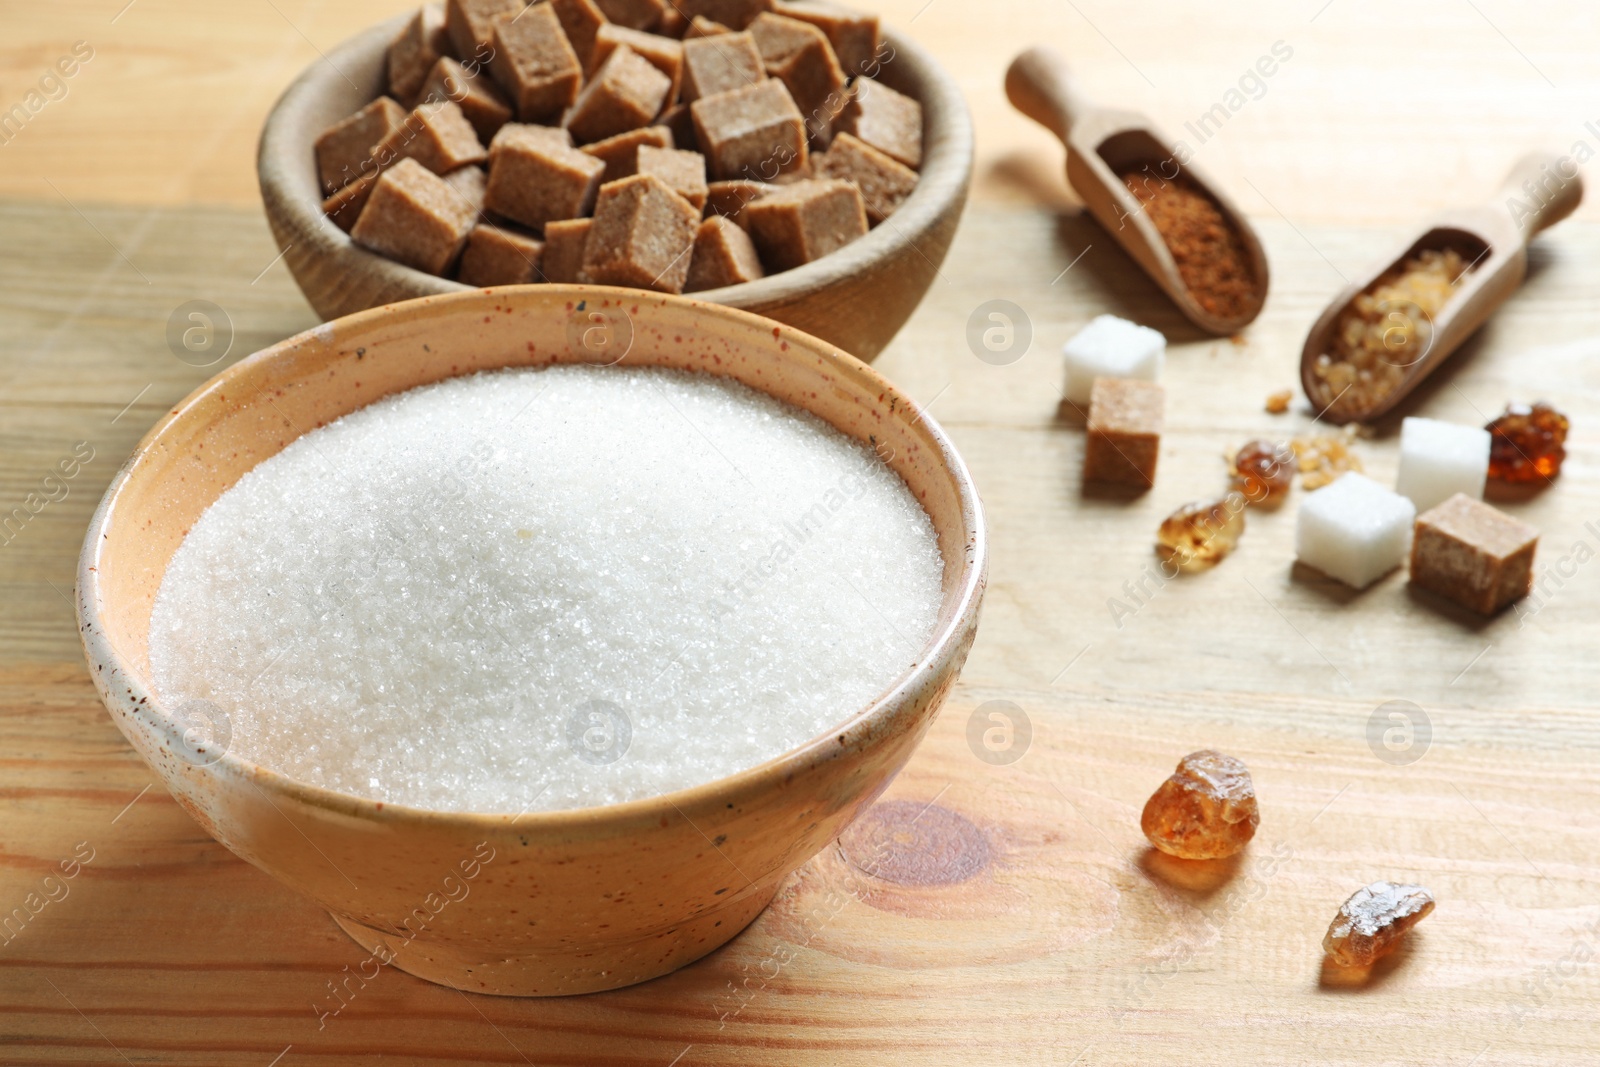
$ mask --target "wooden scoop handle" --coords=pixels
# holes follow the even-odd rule
[[[1537,233],[1567,217],[1579,206],[1583,195],[1583,184],[1575,163],[1569,158],[1546,153],[1531,153],[1522,157],[1509,172],[1498,195],[1526,243]]]
[[[1065,60],[1054,50],[1037,45],[1019,54],[1010,65],[1005,75],[1005,89],[1010,102],[1023,113],[1051,130],[1065,144],[1072,126],[1093,106],[1078,91],[1069,73]]]

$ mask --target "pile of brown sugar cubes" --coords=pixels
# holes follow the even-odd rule
[[[388,49],[388,94],[324,131],[314,147],[327,216],[362,247],[417,269],[477,286],[540,282],[588,282],[680,293],[743,283],[815,260],[866,234],[900,207],[917,184],[923,137],[921,104],[874,79],[893,52],[880,43],[878,19],[818,2],[788,4],[782,0],[572,0],[453,0],[422,8]]]

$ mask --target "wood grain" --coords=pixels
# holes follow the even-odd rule
[[[1291,567],[1293,507],[1253,516],[1238,553],[1221,567],[1134,599],[1156,522],[1177,502],[1222,488],[1222,452],[1252,435],[1306,426],[1309,414],[1264,415],[1265,393],[1293,383],[1300,337],[1341,279],[1390,245],[1397,233],[1260,225],[1279,285],[1242,345],[1200,337],[1122,252],[1081,214],[989,208],[971,211],[933,293],[877,366],[919,398],[954,435],[984,494],[995,544],[986,617],[960,687],[880,810],[802,871],[751,929],[707,960],[656,982],[606,995],[538,1002],[466,997],[386,970],[338,1003],[330,992],[364,957],[323,913],[226,853],[175,806],[122,742],[85,680],[66,599],[79,533],[101,488],[140,431],[209,372],[178,363],[165,346],[165,313],[187,298],[213,299],[235,318],[242,351],[313,323],[280,263],[259,276],[274,250],[258,214],[221,210],[170,210],[137,241],[141,212],[10,203],[0,213],[14,255],[0,263],[0,335],[9,339],[0,422],[0,490],[13,502],[76,440],[93,440],[97,458],[0,553],[0,745],[6,818],[0,825],[0,917],[21,906],[83,841],[95,857],[0,950],[0,1011],[5,1063],[259,1064],[334,1064],[374,1057],[422,1063],[682,1064],[1078,1063],[1569,1064],[1600,1044],[1594,1014],[1599,832],[1596,570],[1580,564],[1526,621],[1510,613],[1485,625],[1408,591],[1398,575],[1356,596]],[[1600,227],[1571,221],[1535,242],[1530,281],[1406,410],[1471,421],[1510,397],[1548,396],[1574,415],[1571,455],[1560,482],[1532,500],[1504,505],[1543,529],[1546,573],[1581,539],[1600,548],[1598,467]],[[1082,431],[1060,408],[1058,344],[1101,309],[1131,315],[1170,333],[1168,434],[1156,489],[1136,499],[1084,495],[1078,480]],[[1263,830],[1232,872],[1183,871],[1149,854],[1136,830],[1139,806],[1181,753],[1209,743],[1249,761],[1263,801]],[[1321,972],[1318,941],[1337,904],[1359,884],[1381,875],[1425,882],[1441,900],[1409,951],[1362,988]],[[1012,299],[1032,320],[1032,347],[1007,367],[974,358],[964,328],[978,301]],[[1432,745],[1410,766],[1377,759],[1366,738],[1371,712],[1394,698],[1416,702],[1432,720]],[[1031,722],[1032,743],[1011,766],[982,763],[967,746],[968,719],[993,700],[1014,702]],[[1394,427],[1358,447],[1378,478],[1394,475]],[[122,244],[148,285],[95,232]],[[1112,621],[1113,597],[1138,610]]]
[[[253,161],[260,120],[295,73],[333,43],[408,6],[400,0],[229,5],[225,18],[193,0],[99,0],[60,6],[1,0],[0,110],[12,105],[80,38],[97,55],[0,153],[0,515],[21,502],[78,440],[92,441],[96,458],[0,552],[0,919],[86,841],[95,858],[0,951],[0,1063],[336,1064],[354,1062],[601,1064],[1228,1064],[1569,1064],[1595,1058],[1600,820],[1597,619],[1600,465],[1600,196],[1532,247],[1529,281],[1404,410],[1472,422],[1509,399],[1551,398],[1575,417],[1568,469],[1553,489],[1506,507],[1543,530],[1539,610],[1480,623],[1389,581],[1355,596],[1292,568],[1292,509],[1253,516],[1238,553],[1220,569],[1134,597],[1157,521],[1178,502],[1221,489],[1223,449],[1310,421],[1261,413],[1265,393],[1293,385],[1304,332],[1340,286],[1441,207],[1478,201],[1525,148],[1600,147],[1600,22],[1572,3],[1241,0],[1228,6],[1018,3],[999,19],[967,0],[870,3],[931,50],[964,87],[979,129],[974,202],[928,299],[875,366],[921,400],[954,436],[984,492],[994,543],[986,617],[962,684],[887,801],[933,812],[906,829],[914,848],[875,864],[870,825],[815,861],[745,935],[699,965],[638,989],[550,1003],[469,998],[384,971],[321,1027],[314,1008],[362,957],[327,917],[212,843],[159,788],[119,737],[84,678],[68,598],[80,532],[112,471],[147,426],[209,373],[175,360],[163,336],[169,312],[190,298],[222,304],[237,329],[233,358],[314,324],[261,220]],[[1256,223],[1273,264],[1274,292],[1242,345],[1200,338],[1065,190],[1059,145],[1003,101],[1001,71],[1024,45],[1048,40],[1065,50],[1089,92],[1182,131],[1280,38],[1295,55],[1196,155]],[[1099,310],[1133,316],[1171,336],[1169,432],[1156,489],[1135,499],[1083,495],[1080,429],[1058,406],[1059,344]],[[1249,760],[1263,798],[1263,829],[1248,861],[1220,886],[1151,862],[1135,830],[1138,807],[1181,753],[1208,743]],[[1358,884],[1381,875],[1426,881],[1442,901],[1409,952],[1364,989],[1325,987],[1316,945],[1335,907]],[[1022,306],[1034,330],[1028,354],[1004,367],[975,359],[964,332],[976,304],[997,297]],[[989,700],[1012,700],[1032,721],[1033,742],[1015,765],[989,766],[966,747],[968,717]],[[1365,736],[1373,709],[1393,698],[1415,701],[1432,719],[1432,746],[1410,766],[1378,760]],[[1394,476],[1394,425],[1360,451],[1380,480]]]
[[[1098,0],[1012,2],[1000,18],[970,0],[862,0],[930,49],[966,92],[979,132],[976,200],[1024,206],[1037,202],[1039,185],[1064,198],[1059,149],[1050,134],[1010,108],[1000,85],[1005,66],[1023,47],[1045,41],[1064,51],[1091,96],[1147,114],[1161,127],[1180,134],[1222,98],[1278,39],[1293,49],[1294,57],[1197,149],[1196,158],[1252,217],[1285,215],[1297,225],[1386,225],[1413,222],[1445,205],[1476,202],[1523,150],[1544,147],[1566,152],[1579,140],[1600,151],[1600,81],[1600,25],[1590,9],[1567,2],[1324,0],[1243,0],[1217,9],[1164,0],[1138,6]],[[364,27],[414,6],[406,0],[280,0],[231,6],[225,19],[197,0],[87,0],[69,5],[0,0],[8,44],[0,53],[0,109],[21,100],[45,70],[77,40],[89,41],[97,55],[71,82],[67,97],[47,105],[3,151],[0,195],[59,200],[48,179],[68,198],[142,204],[226,203],[255,210],[259,203],[253,159],[261,123],[275,98],[301,68]],[[1600,200],[1584,206],[1580,217],[1600,220]]]

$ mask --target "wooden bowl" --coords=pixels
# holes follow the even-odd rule
[[[873,360],[911,315],[932,282],[952,240],[967,194],[974,157],[971,119],[957,84],[926,52],[902,36],[886,31],[884,37],[894,56],[883,64],[880,81],[921,101],[924,117],[924,163],[916,190],[891,218],[848,246],[809,264],[756,281],[695,294],[696,298],[756,312],[822,338],[864,360]],[[314,140],[326,127],[359,109],[384,90],[386,48],[409,16],[400,16],[349,39],[306,68],[281,97],[267,119],[259,146],[258,173],[267,219],[288,266],[312,307],[324,320],[404,299],[465,290],[461,283],[427,274],[361,249],[323,215],[313,155]]]
[[[147,434],[111,484],[90,525],[78,567],[77,608],[85,651],[98,692],[122,732],[201,826],[232,851],[318,903],[379,961],[457,988],[509,995],[553,995],[609,989],[649,979],[695,960],[732,938],[764,908],[788,875],[840,834],[904,766],[956,678],[976,631],[987,557],[982,511],[969,474],[944,433],[878,373],[819,339],[748,313],[687,298],[602,287],[536,285],[463,292],[380,307],[322,325],[242,360],[187,397]],[[935,632],[914,663],[864,710],[841,709],[837,728],[753,769],[694,788],[613,806],[522,815],[443,813],[383,803],[305,784],[186,734],[183,709],[166,707],[149,684],[148,633],[153,601],[174,551],[202,511],[250,469],[301,434],[389,394],[452,376],[501,367],[593,362],[573,339],[589,331],[598,314],[620,339],[621,365],[685,368],[726,375],[820,417],[857,440],[871,441],[916,494],[932,518],[944,562],[942,607]]]

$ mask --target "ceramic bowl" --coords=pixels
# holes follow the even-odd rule
[[[890,219],[850,245],[806,265],[750,283],[694,294],[697,298],[756,312],[820,337],[865,360],[874,359],[905,323],[935,278],[952,239],[966,198],[974,159],[971,119],[958,85],[925,51],[904,37],[886,29],[882,38],[893,53],[881,65],[880,81],[921,101],[924,117],[924,161],[916,191]],[[399,300],[465,290],[461,283],[427,274],[363,250],[323,215],[312,150],[315,139],[328,126],[361,108],[384,90],[386,48],[409,16],[400,16],[353,37],[307,67],[280,98],[267,119],[259,146],[258,172],[266,215],[285,261],[312,307],[324,320]]]
[[[789,875],[840,833],[903,768],[956,678],[975,634],[986,568],[985,526],[971,477],[944,433],[904,395],[864,364],[816,338],[752,314],[691,299],[610,288],[540,285],[458,293],[395,304],[342,318],[263,350],[224,371],[175,407],[147,434],[111,484],[88,529],[79,569],[76,606],[92,680],[119,728],[199,825],[235,853],[316,902],[380,961],[457,988],[508,995],[569,994],[624,986],[671,971],[717,948],[753,920]],[[942,608],[934,634],[913,664],[865,709],[842,709],[836,729],[741,774],[670,794],[606,807],[521,815],[443,813],[378,802],[306,784],[240,758],[181,710],[165,707],[149,683],[148,630],[154,597],[174,551],[203,510],[250,469],[301,434],[392,393],[449,377],[502,367],[616,361],[625,366],[668,366],[725,375],[812,413],[857,439],[873,442],[931,515],[944,561]],[[588,344],[599,332],[613,342],[600,360]]]

